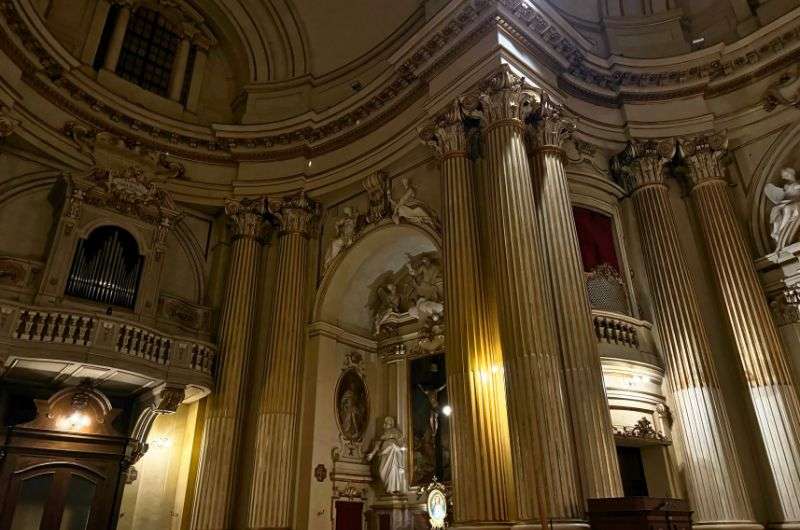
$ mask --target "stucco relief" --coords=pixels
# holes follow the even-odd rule
[[[785,247],[794,242],[800,223],[800,184],[797,180],[796,171],[792,168],[786,167],[781,170],[781,178],[783,183],[779,185],[769,183],[765,186],[764,193],[773,205],[770,212],[771,236],[776,245],[776,251],[780,252]]]

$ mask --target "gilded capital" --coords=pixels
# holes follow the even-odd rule
[[[575,121],[564,115],[562,106],[554,102],[547,92],[542,91],[539,106],[532,115],[531,124],[528,131],[530,142],[532,149],[539,149],[550,148],[561,149],[564,142],[571,137],[576,127]]]
[[[319,204],[306,196],[305,191],[302,190],[296,194],[280,198],[270,198],[268,202],[268,209],[278,222],[280,234],[297,234],[308,237],[319,215]]]
[[[631,140],[625,150],[612,158],[611,163],[612,172],[619,184],[623,186],[630,193],[647,186],[664,183],[664,173],[665,165],[674,157],[676,150],[675,142],[671,139],[664,140]]]
[[[427,124],[419,129],[419,136],[421,140],[435,151],[439,157],[443,157],[456,154],[467,154],[468,144],[464,122],[464,115],[459,100],[454,100],[447,110],[434,118]]]
[[[232,229],[234,239],[244,238],[255,239],[259,239],[263,237],[265,228],[267,227],[264,217],[266,210],[263,198],[254,199],[246,198],[240,199],[230,199],[226,200],[225,211]]]
[[[535,96],[532,90],[525,86],[524,78],[513,73],[508,65],[503,65],[482,82],[477,93],[463,97],[461,102],[466,112],[473,116],[481,119],[484,126],[488,127],[506,121],[516,121],[521,125],[535,108]]]
[[[700,184],[716,180],[724,180],[725,176],[722,164],[722,160],[726,153],[727,145],[727,139],[724,133],[712,133],[705,135],[699,135],[694,137],[678,139],[678,147],[681,156],[686,163],[687,169],[685,176],[686,183],[690,189]]]

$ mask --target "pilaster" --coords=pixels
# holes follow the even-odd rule
[[[588,298],[564,162],[563,143],[575,128],[575,123],[564,115],[561,107],[553,102],[547,93],[542,93],[538,108],[533,115],[533,126],[528,130],[531,143],[531,169],[535,194],[538,229],[548,274],[547,291],[553,301],[571,421],[575,440],[584,499],[593,498],[622,497],[623,493],[608,403],[606,397],[602,371]]]
[[[216,391],[208,397],[204,430],[199,463],[198,478],[191,524],[192,530],[226,530],[230,528],[232,498],[235,487],[235,465],[238,455],[244,395],[253,331],[257,277],[260,249],[260,236],[263,235],[265,206],[262,199],[227,200],[225,208],[232,229],[232,246],[225,300],[219,328],[219,348]]]
[[[482,120],[485,158],[485,169],[480,187],[486,194],[484,203],[487,240],[482,242],[482,250],[489,256],[491,288],[497,307],[497,317],[504,362],[511,438],[520,519],[529,524],[573,524],[583,515],[574,464],[575,456],[564,399],[563,376],[550,306],[543,284],[544,274],[540,243],[537,232],[533,186],[524,143],[524,120],[533,108],[534,94],[524,86],[524,82],[504,65],[483,83],[477,95],[464,98],[463,102],[471,113]]]
[[[746,492],[709,340],[697,301],[691,272],[684,257],[664,178],[665,165],[674,156],[675,144],[671,141],[633,141],[623,155],[622,179],[631,194],[641,237],[643,254],[669,383],[676,407],[676,416],[682,427],[680,441],[685,455],[686,482],[695,522],[716,527],[752,522],[754,518]]]
[[[788,360],[757,275],[749,247],[738,223],[720,161],[726,148],[726,141],[721,134],[709,134],[680,140],[681,153],[689,168],[688,182],[693,206],[701,227],[715,280],[732,333],[755,412],[777,494],[779,507],[774,516],[777,522],[800,523],[800,404]]]
[[[318,205],[301,191],[293,196],[269,200],[269,210],[278,223],[278,260],[269,336],[266,350],[267,360],[266,376],[260,401],[252,471],[253,476],[249,496],[247,524],[249,529],[287,529],[292,527],[298,453],[297,426],[299,415],[303,363],[307,266],[308,241],[319,213]]]
[[[505,381],[497,326],[488,319],[481,263],[476,191],[471,160],[467,156],[467,138],[460,103],[454,102],[451,107],[420,132],[421,138],[438,153],[441,166],[443,197],[443,250],[445,305],[447,309],[446,348],[448,375],[448,394],[453,410],[451,425],[451,453],[456,527],[463,525],[508,525],[513,516],[514,495],[510,445],[506,409]]]

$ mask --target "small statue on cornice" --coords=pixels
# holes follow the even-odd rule
[[[435,228],[436,222],[429,212],[424,203],[416,198],[416,190],[407,177],[403,177],[401,180],[404,190],[400,198],[396,201],[389,197],[392,208],[392,219],[395,224],[399,224],[402,219],[415,223],[423,224]]]
[[[359,215],[358,211],[349,206],[344,206],[341,216],[337,218],[334,224],[335,237],[330,242],[324,260],[324,268],[327,268],[332,261],[344,250],[350,247],[355,241],[357,233]]]
[[[785,182],[782,187],[769,183],[765,187],[764,193],[773,205],[770,214],[770,222],[772,226],[771,236],[776,244],[776,251],[779,252],[794,241],[800,222],[800,184],[797,180],[795,169],[786,167],[781,172],[781,177]]]

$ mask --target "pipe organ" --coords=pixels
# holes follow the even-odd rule
[[[143,266],[143,257],[140,253],[136,241],[130,233],[118,227],[106,226],[95,229],[87,238],[79,240],[67,282],[66,295],[115,306],[119,306],[131,309],[135,306],[139,280]]]

